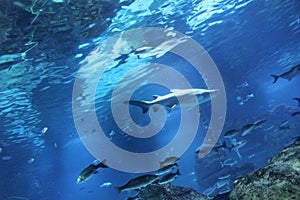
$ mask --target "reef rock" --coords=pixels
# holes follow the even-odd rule
[[[192,189],[175,186],[169,185],[171,184],[167,184],[165,185],[151,185],[141,190],[137,198],[135,199],[144,200],[181,200],[185,199],[187,200],[191,199],[196,200],[205,200],[212,199],[210,198],[198,193]]]
[[[298,139],[290,146],[284,149],[282,152],[270,159],[267,166],[258,170],[257,171],[242,178],[236,181],[234,188],[230,194],[230,199],[254,199],[279,199],[300,199],[300,139]]]

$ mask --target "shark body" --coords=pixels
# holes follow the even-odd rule
[[[286,79],[290,81],[296,76],[300,74],[300,64],[298,65],[293,67],[288,71],[280,75],[271,75],[274,79],[273,83],[276,83],[279,78],[281,78]]]
[[[142,108],[143,113],[147,113],[150,107],[156,105],[160,105],[164,107],[169,111],[173,108],[178,105],[180,105],[180,107],[192,107],[198,104],[202,104],[209,101],[216,94],[217,90],[195,89],[172,89],[169,94],[163,95],[165,96],[154,95],[154,100],[150,101],[146,101],[132,100],[124,102],[124,103],[128,103],[131,105],[140,106],[138,107]],[[195,102],[191,101],[192,96],[193,97],[196,96],[198,101],[199,102]],[[158,107],[154,107],[154,111],[157,111]]]

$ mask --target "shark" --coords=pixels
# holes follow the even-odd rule
[[[140,107],[142,109],[143,113],[147,113],[150,107],[153,106],[153,110],[156,112],[158,109],[158,107],[153,105],[160,105],[164,107],[169,112],[175,107],[177,106],[190,108],[197,105],[198,104],[202,104],[207,102],[211,100],[211,98],[215,97],[217,93],[217,89],[212,90],[204,89],[171,89],[169,94],[168,94],[161,96],[157,95],[153,95],[154,100],[150,101],[138,100],[134,100],[124,101],[124,103],[128,103],[128,104]],[[192,102],[190,99],[196,95],[198,102]],[[180,99],[181,101],[178,100]]]
[[[281,78],[286,79],[290,81],[291,80],[296,76],[300,74],[300,64],[298,65],[293,67],[288,71],[282,74],[278,75],[271,75],[274,79],[273,83],[276,83],[279,78]]]

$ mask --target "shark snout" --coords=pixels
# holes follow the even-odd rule
[[[217,89],[212,89],[214,90],[208,90],[212,93],[219,92],[221,90]]]
[[[220,92],[220,90],[218,89],[214,89],[210,90],[205,91],[210,94],[216,94]]]
[[[207,92],[208,96],[209,94],[211,98],[213,98],[217,96],[220,92],[220,90],[218,89],[214,89],[212,90],[208,90]]]

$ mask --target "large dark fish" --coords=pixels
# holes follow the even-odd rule
[[[300,64],[296,66],[291,68],[290,70],[280,75],[271,75],[274,79],[273,83],[276,83],[279,78],[281,78],[286,79],[290,81],[291,80],[296,76],[300,74]]]
[[[151,184],[159,179],[159,176],[155,175],[143,175],[132,179],[129,181],[124,185],[120,187],[116,187],[116,188],[119,194],[120,193],[127,190],[134,190],[139,189],[143,187],[145,187]]]
[[[300,111],[296,111],[298,112],[294,112],[290,115],[293,117],[299,115],[300,115]]]
[[[236,129],[232,129],[232,130],[227,131],[224,135],[225,138],[230,138],[238,134],[239,132],[240,131]]]
[[[105,160],[103,161],[98,164],[91,164],[83,170],[81,172],[77,180],[77,184],[79,184],[83,182],[88,180],[91,176],[97,173],[100,168],[108,168],[108,166],[104,164],[105,162]]]
[[[160,184],[160,185],[169,183],[176,179],[177,176],[180,175],[181,175],[178,169],[175,173],[171,173],[167,174],[159,179],[158,184]]]
[[[251,124],[246,124],[248,125],[243,126],[240,132],[241,136],[243,136],[247,135],[253,131],[253,130],[261,127],[267,120],[263,119],[264,120],[259,120]]]

